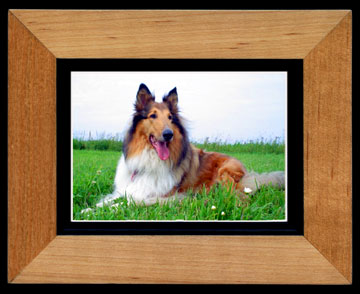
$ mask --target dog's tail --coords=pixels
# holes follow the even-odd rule
[[[252,193],[256,192],[256,190],[260,189],[263,185],[267,186],[271,185],[278,188],[284,188],[285,186],[285,172],[283,171],[273,171],[275,172],[264,173],[258,174],[260,173],[252,172],[245,174],[241,180],[241,184],[248,193]]]

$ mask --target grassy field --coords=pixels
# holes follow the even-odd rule
[[[126,202],[125,198],[116,199],[114,206],[99,208],[85,214],[81,214],[81,210],[87,208],[94,208],[97,202],[105,195],[111,193],[117,162],[122,152],[114,151],[90,150],[73,150],[73,220],[80,220],[201,220],[281,220],[285,218],[285,191],[269,187],[263,188],[246,200],[242,200],[237,196],[221,186],[214,186],[210,193],[201,192],[197,193],[189,192],[187,197],[181,201],[177,201],[161,205],[156,204],[148,207]],[[226,153],[241,160],[249,171],[266,172],[285,169],[285,157],[283,152],[279,152],[283,146],[276,146],[270,143],[267,147],[261,146],[246,146],[242,143],[240,147],[226,145],[222,146],[217,145],[205,145],[207,151],[217,151]],[[259,152],[249,152],[255,148]]]

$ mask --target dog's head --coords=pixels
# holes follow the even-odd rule
[[[125,140],[124,148],[128,148],[130,141],[137,141],[139,145],[137,149],[143,148],[143,144],[147,143],[150,147],[155,149],[156,152],[161,160],[167,160],[174,149],[175,145],[179,145],[179,140],[183,140],[185,136],[185,131],[180,120],[178,106],[178,96],[176,87],[163,97],[163,101],[161,103],[155,102],[155,98],[150,92],[146,85],[141,84],[136,95],[135,108],[132,125]],[[125,154],[126,156],[128,150],[124,149]]]

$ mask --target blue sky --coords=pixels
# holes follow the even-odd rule
[[[202,141],[208,137],[210,141],[219,140],[230,142],[256,140],[262,138],[269,140],[279,137],[285,140],[286,120],[287,72],[72,72],[71,88],[72,108],[72,125],[74,137],[81,136],[87,138],[90,130],[93,138],[102,134],[122,137],[131,120],[136,93],[140,84],[144,82],[155,96],[157,101],[161,101],[164,94],[177,87],[181,114],[185,119],[191,140]]]

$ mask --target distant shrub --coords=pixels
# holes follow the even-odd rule
[[[86,149],[85,144],[83,141],[77,139],[73,139],[73,149],[77,150],[81,150]]]
[[[91,149],[98,150],[109,150],[110,143],[109,140],[98,140],[94,141],[90,141],[93,143],[93,148],[89,148]]]
[[[230,144],[225,141],[218,140],[214,142],[210,142],[206,139],[203,143],[195,142],[194,145],[199,148],[203,149],[207,151],[221,152],[242,153],[242,152],[251,153],[272,153],[279,154],[285,152],[285,143],[276,138],[272,140],[267,141],[262,138],[255,141],[251,140],[247,142],[237,142]]]
[[[89,140],[73,139],[73,149],[78,150],[92,150],[113,151],[122,151],[122,147],[123,143],[122,141],[117,141],[113,139],[109,139]]]

